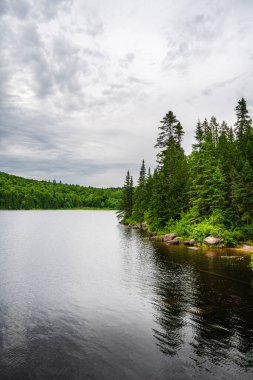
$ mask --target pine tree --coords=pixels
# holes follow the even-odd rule
[[[185,205],[186,184],[188,180],[187,169],[187,161],[183,150],[181,146],[182,137],[184,133],[182,126],[177,120],[172,111],[169,111],[164,118],[162,127],[158,127],[163,131],[159,133],[156,146],[163,150],[157,154],[159,166],[153,177],[156,182],[153,186],[151,201],[152,214],[156,221],[163,227],[170,218],[175,219],[179,217],[181,212]]]
[[[193,144],[193,150],[198,150],[200,148],[203,141],[204,136],[204,132],[203,127],[200,121],[201,120],[198,120],[195,132],[195,138],[197,142],[198,143]]]
[[[158,153],[157,158],[158,163],[160,163],[164,154],[164,153],[169,146],[170,144],[175,142],[179,145],[181,144],[182,138],[182,137],[184,133],[183,129],[180,123],[176,118],[172,111],[169,111],[160,123],[163,125],[159,127],[160,131],[158,136],[155,148],[159,148],[161,151]]]
[[[253,170],[250,165],[247,159],[244,164],[241,172],[237,172],[234,179],[232,186],[232,199],[233,207],[235,211],[237,219],[241,224],[248,224],[253,218]]]
[[[238,104],[235,109],[237,118],[237,120],[235,124],[235,131],[237,139],[238,144],[241,149],[243,149],[243,144],[245,143],[245,139],[250,135],[252,131],[251,130],[252,121],[249,115],[249,113],[247,109],[247,105],[246,101],[243,97],[242,99],[238,101]]]
[[[177,124],[173,126],[173,136],[177,144],[179,145],[181,144],[184,133],[183,128],[180,122],[177,123]]]
[[[128,170],[127,173],[124,185],[122,191],[122,195],[119,204],[119,209],[117,213],[118,218],[124,221],[132,216],[133,200],[133,180],[131,175],[130,177],[130,173]]]
[[[137,222],[143,222],[144,220],[144,214],[147,209],[147,205],[146,184],[146,180],[147,180],[146,176],[146,172],[145,163],[143,159],[141,167],[137,186],[134,193],[133,204],[133,219]]]
[[[213,115],[210,120],[209,127],[210,125],[210,130],[213,142],[215,143],[213,144],[217,144],[219,135],[219,125],[215,117]]]

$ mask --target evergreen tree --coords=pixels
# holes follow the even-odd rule
[[[177,124],[173,126],[173,136],[175,140],[175,142],[179,145],[181,144],[184,133],[183,128],[180,122],[177,123]]]
[[[247,109],[246,101],[243,97],[238,103],[236,110],[237,119],[234,130],[224,122],[220,125],[214,116],[210,120],[198,121],[195,132],[196,141],[193,145],[193,151],[187,158],[181,145],[184,130],[172,111],[168,112],[163,119],[159,128],[159,133],[155,147],[160,149],[157,155],[158,165],[152,176],[150,172],[146,175],[145,164],[143,160],[137,185],[134,194],[134,200],[132,216],[133,220],[140,222],[146,220],[151,227],[156,229],[163,228],[183,228],[182,236],[189,233],[184,231],[197,231],[198,236],[202,238],[204,234],[225,230],[227,235],[233,234],[232,229],[236,227],[235,237],[239,231],[252,240],[253,222],[253,133],[252,122]],[[197,224],[197,228],[183,225],[187,221],[188,225],[192,221]]]
[[[210,120],[209,127],[210,125],[210,131],[214,144],[217,144],[219,135],[219,125],[215,117],[213,115]]]
[[[236,213],[237,221],[243,224],[248,224],[253,218],[253,170],[250,165],[248,161],[246,160],[240,173],[236,172],[232,186],[232,199],[233,207]]]
[[[198,120],[195,132],[195,138],[197,142],[198,143],[193,144],[193,150],[198,150],[200,148],[203,141],[204,136],[204,132],[203,127],[200,121],[201,120]]]
[[[133,180],[131,175],[130,177],[130,173],[131,172],[127,171],[125,182],[122,190],[122,194],[121,199],[119,205],[119,209],[117,213],[118,218],[124,221],[132,216],[133,200]]]
[[[162,124],[159,128],[160,130],[155,147],[160,149],[161,151],[158,153],[157,158],[158,163],[161,163],[164,153],[169,146],[170,144],[176,142],[179,146],[181,143],[184,132],[181,124],[176,118],[172,111],[169,111],[160,123]]]
[[[153,183],[153,190],[151,200],[152,207],[151,205],[152,214],[155,219],[161,226],[166,224],[167,221],[172,218],[178,218],[185,204],[186,192],[186,185],[188,180],[187,171],[187,160],[181,145],[182,137],[184,133],[183,128],[176,118],[172,111],[169,111],[163,119],[161,129],[155,146],[161,149],[157,156],[159,164],[159,168],[156,172],[153,178],[156,183]]]
[[[133,204],[133,217],[135,221],[139,222],[143,222],[144,220],[144,214],[147,209],[147,203],[146,184],[146,180],[147,180],[146,176],[146,172],[145,163],[143,159],[141,167],[137,186],[134,193]]]
[[[251,129],[252,121],[249,115],[249,113],[247,109],[247,105],[246,101],[243,97],[241,100],[239,100],[237,105],[235,109],[237,118],[237,120],[235,124],[235,131],[239,147],[243,150],[244,146],[242,145],[244,144],[246,139],[251,135],[252,131]]]

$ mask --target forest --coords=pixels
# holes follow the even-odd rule
[[[208,235],[220,237],[224,245],[235,245],[240,241],[253,241],[253,134],[252,121],[247,106],[246,100],[241,98],[235,108],[235,123],[232,127],[224,121],[219,123],[214,116],[209,120],[198,121],[195,130],[195,141],[190,155],[186,155],[182,146],[184,131],[182,126],[172,111],[168,112],[160,123],[158,137],[155,147],[157,151],[157,165],[154,171],[146,170],[145,161],[142,162],[137,185],[134,187],[131,173],[127,172],[119,207],[118,215],[121,222],[128,224],[146,222],[150,231],[158,231],[158,233],[174,233],[183,238],[195,239],[200,242]]]
[[[39,181],[20,177],[0,172],[0,209],[61,209],[86,208],[94,208],[117,209],[120,197],[121,197],[121,188],[102,188],[88,187],[58,183],[55,181]]]

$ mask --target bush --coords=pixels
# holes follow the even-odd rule
[[[229,245],[234,246],[241,240],[247,237],[253,236],[253,225],[247,226],[242,229],[238,228],[234,228],[228,222],[225,214],[218,210],[215,211],[210,217],[200,220],[198,215],[195,209],[191,209],[189,212],[182,215],[180,220],[176,221],[171,220],[166,224],[165,233],[169,232],[174,233],[179,236],[185,239],[194,239],[201,242],[208,236],[213,236],[217,237],[222,238],[222,245]]]

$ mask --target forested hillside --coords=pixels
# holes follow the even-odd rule
[[[192,153],[187,157],[181,145],[184,132],[182,126],[172,111],[168,112],[161,122],[157,142],[155,146],[158,150],[157,159],[157,166],[153,173],[147,172],[143,160],[137,185],[134,189],[131,176],[128,171],[124,186],[120,206],[119,216],[123,222],[135,223],[146,222],[151,230],[156,230],[175,233],[179,236],[196,239],[201,242],[208,235],[220,236],[225,244],[235,244],[240,240],[253,239],[253,135],[252,120],[248,111],[246,102],[243,97],[238,103],[235,109],[236,123],[231,127],[224,121],[220,124],[214,116],[209,120],[198,121],[195,130],[195,142],[192,147]]]
[[[103,189],[91,187],[85,187],[77,185],[71,185],[53,182],[31,180],[4,173],[0,173],[0,209],[63,209],[89,207],[96,208],[107,208],[116,209],[118,206],[118,202],[121,195],[121,188],[109,188]]]

